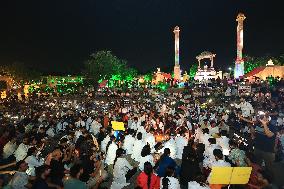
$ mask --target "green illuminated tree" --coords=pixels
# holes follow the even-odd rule
[[[273,61],[274,65],[284,65],[284,55],[281,55],[278,57],[265,56],[261,57],[253,57],[245,55],[244,60],[245,74],[249,73],[249,72],[258,67],[265,66],[266,66],[267,62],[271,59]]]
[[[83,72],[87,79],[91,82],[96,85],[99,80],[107,80],[116,81],[113,83],[118,83],[117,81],[131,80],[137,75],[137,71],[135,69],[127,67],[127,61],[123,60],[120,59],[111,53],[111,51],[98,51],[97,53],[93,54],[91,54],[89,59],[85,62],[85,68]]]
[[[190,68],[189,74],[190,78],[196,77],[195,76],[198,69],[198,65],[199,64],[195,63],[191,65]]]

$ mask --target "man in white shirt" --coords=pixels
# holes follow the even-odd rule
[[[13,138],[4,146],[3,151],[3,159],[6,159],[10,157],[15,151],[17,147],[16,140],[16,138]]]
[[[210,129],[206,128],[202,130],[202,134],[200,134],[199,139],[199,143],[203,143],[205,146],[205,147],[209,145],[208,139],[210,138],[209,131],[209,130]]]
[[[212,164],[212,168],[215,167],[231,167],[231,164],[225,161],[223,155],[222,150],[218,149],[215,149],[213,152],[216,162],[215,160]],[[211,172],[210,175],[209,174],[207,181],[208,179],[208,181],[210,184]]]
[[[170,156],[173,160],[174,159],[176,158],[177,146],[173,136],[172,137],[171,135],[170,140],[168,140],[168,141],[164,143],[164,147],[160,150],[159,149],[159,153],[163,153],[165,148],[169,148],[171,153]]]
[[[55,135],[55,128],[54,127],[56,126],[51,125],[50,126],[46,132],[46,134],[50,137],[54,137]]]
[[[133,131],[131,130],[130,129],[127,136],[126,134],[123,145],[123,149],[125,150],[127,155],[131,155],[133,151],[133,146],[136,139],[133,137]]]
[[[93,124],[94,119],[92,117],[91,115],[90,118],[89,116],[85,123],[87,131],[89,131],[91,127],[92,122]]]
[[[209,141],[209,145],[207,146],[205,146],[204,156],[208,158],[209,158],[209,162],[214,162],[214,155],[213,153],[215,149],[221,149],[221,147],[217,144],[216,143],[216,139],[214,138],[209,138],[208,141]]]
[[[155,138],[154,135],[154,129],[152,128],[150,128],[150,131],[146,134],[145,139],[144,138],[145,143],[150,145],[151,152],[153,153],[155,149],[154,148],[156,144]]]
[[[100,118],[96,118],[96,119],[92,121],[90,128],[90,132],[94,134],[95,135],[97,135],[99,132],[101,126],[102,128],[102,126],[100,122]]]
[[[136,131],[139,127],[141,125],[138,121],[138,118],[136,117],[134,117],[134,120],[131,125],[130,129],[132,129]]]
[[[101,151],[105,153],[106,153],[106,147],[108,143],[110,140],[110,135],[107,135],[103,140],[101,143]]]
[[[219,133],[219,129],[216,125],[215,121],[212,120],[210,123],[210,125],[208,127],[209,131],[209,135],[211,135],[213,137],[217,134]]]
[[[67,122],[62,120],[63,121],[58,122],[56,126],[56,131],[57,133],[61,131],[64,131],[65,129],[68,125],[68,123]]]
[[[218,143],[219,147],[220,145],[223,151],[223,154],[227,155],[229,155],[225,153],[228,153],[229,149],[229,141],[230,139],[226,136],[227,134],[228,133],[224,130],[222,130],[221,133],[221,137],[216,139],[217,141],[217,145]]]
[[[16,165],[18,169],[18,170],[14,175],[11,181],[10,182],[11,187],[17,189],[24,189],[31,188],[31,184],[28,183],[29,176],[27,175],[26,171],[28,168],[28,166],[26,162],[21,160]]]
[[[236,108],[240,108],[242,112],[242,116],[246,118],[250,117],[254,112],[254,108],[253,107],[250,103],[246,101],[242,98],[240,99],[241,103],[240,104],[236,104],[235,106]]]
[[[31,147],[27,144],[29,144],[29,140],[26,136],[23,140],[23,142],[19,145],[17,149],[14,153],[14,155],[16,159],[17,162],[24,159],[26,157],[28,150]]]
[[[77,122],[75,122],[75,126],[78,128],[83,127],[85,127],[85,123],[82,119],[80,116]]]
[[[184,135],[184,133],[179,133],[182,135],[178,135],[175,139],[175,141],[177,149],[176,156],[177,159],[182,159],[183,150],[185,146],[187,146],[188,141],[186,139]]]

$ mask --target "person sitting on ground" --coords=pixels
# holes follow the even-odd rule
[[[77,164],[73,165],[70,169],[70,178],[67,179],[64,183],[64,188],[67,189],[72,189],[74,188],[79,189],[87,189],[87,187],[86,183],[83,182],[79,180],[80,176],[83,172],[83,169],[81,165],[80,164]]]
[[[160,183],[160,188],[163,189],[180,189],[180,185],[178,179],[174,177],[175,172],[175,168],[170,166],[168,168],[167,166],[165,177],[161,178]]]
[[[176,163],[170,156],[170,154],[171,152],[169,148],[165,148],[164,151],[164,153],[160,158],[156,164],[155,167],[157,167],[157,173],[159,177],[163,177],[165,176],[167,167],[172,166],[170,167],[175,167],[176,169],[177,165]]]
[[[144,165],[144,171],[140,173],[138,177],[137,178],[137,186],[141,188],[142,189],[160,189],[160,178],[153,173],[153,168],[150,162],[145,162]]]
[[[133,168],[127,160],[123,157],[122,157],[125,153],[125,152],[122,148],[118,148],[116,151],[116,157],[114,161],[113,168],[113,181],[111,185],[111,189],[121,189],[124,187],[129,185],[129,183],[127,183],[127,179],[126,177],[129,171],[133,170]]]
[[[17,170],[9,184],[12,188],[23,189],[31,188],[32,185],[29,182],[29,177],[27,173],[26,172],[28,168],[29,168],[27,163],[25,161],[21,160],[22,161],[17,162],[16,166],[18,171]]]
[[[144,168],[144,163],[147,162],[151,163],[152,166],[154,166],[154,159],[152,155],[151,154],[151,150],[149,145],[145,145],[142,150],[141,154],[141,158],[139,162],[139,168],[142,172]]]

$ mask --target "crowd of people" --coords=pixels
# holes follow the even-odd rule
[[[248,184],[237,186],[241,188],[277,188],[272,176],[275,173],[274,166],[275,162],[282,163],[284,147],[284,97],[283,82],[279,82],[277,86],[271,86],[267,83],[252,84],[250,93],[241,94],[235,91],[234,87],[224,83],[211,87],[203,85],[201,96],[194,93],[201,88],[188,88],[164,91],[152,90],[130,90],[123,92],[118,89],[101,91],[90,95],[65,96],[55,97],[47,95],[31,96],[27,98],[10,97],[1,102],[0,155],[0,188],[24,189],[28,188],[37,189],[58,188],[72,189],[103,188],[120,189],[125,188],[160,189],[195,189],[220,188],[225,186],[210,183],[212,167],[252,167],[252,173]],[[113,122],[124,122],[124,130],[113,130]]]

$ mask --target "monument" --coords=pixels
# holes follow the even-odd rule
[[[236,79],[242,77],[244,74],[244,62],[242,53],[243,49],[243,22],[246,18],[244,14],[243,13],[239,13],[236,20],[238,22],[237,31],[237,57],[235,63],[234,76]]]
[[[174,31],[173,31],[175,35],[175,59],[174,74],[174,78],[175,80],[179,80],[180,82],[181,78],[181,74],[179,60],[179,34],[180,30],[178,26],[177,25],[174,29]]]
[[[204,51],[199,55],[195,58],[197,59],[199,64],[198,65],[198,69],[194,78],[196,80],[200,80],[198,81],[212,79],[222,78],[222,71],[215,71],[214,66],[213,68],[214,58],[217,55],[208,51]],[[202,69],[201,64],[201,60],[203,60],[204,59],[210,59],[210,66],[209,68],[206,64]]]

